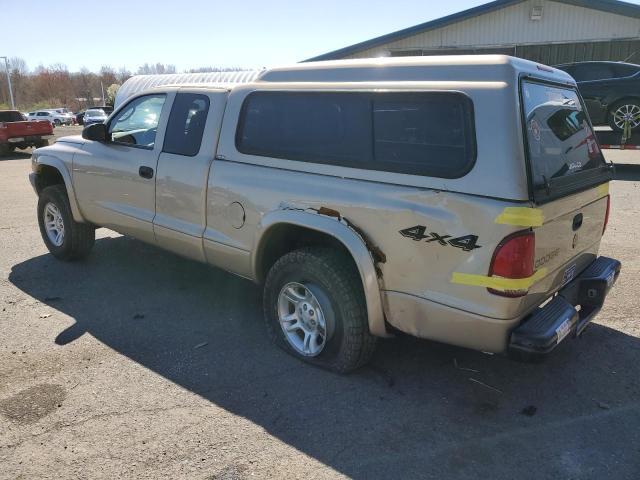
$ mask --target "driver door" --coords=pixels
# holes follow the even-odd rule
[[[74,158],[73,176],[76,195],[83,214],[91,222],[149,242],[154,242],[153,223],[155,212],[155,174],[170,105],[175,93],[162,93],[136,97],[123,106],[108,122],[107,142],[88,141]]]

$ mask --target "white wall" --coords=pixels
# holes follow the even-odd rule
[[[385,56],[393,50],[427,49],[449,47],[497,46],[502,45],[609,40],[619,38],[640,38],[640,19],[632,18],[548,0],[527,0],[527,1],[443,27],[350,55],[345,58],[355,58]],[[530,19],[532,6],[543,6],[542,20],[534,21]]]

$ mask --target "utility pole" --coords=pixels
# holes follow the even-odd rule
[[[8,84],[12,109],[15,110],[15,104],[12,90],[12,86],[11,81],[9,69],[8,60],[6,56],[0,56],[0,59],[4,59],[6,73]]]
[[[102,104],[103,106],[107,104],[105,102],[105,98],[103,82],[101,81],[102,98]]]

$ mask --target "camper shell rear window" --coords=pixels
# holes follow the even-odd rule
[[[236,135],[236,148],[242,153],[253,155],[372,170],[448,178],[457,178],[466,174],[473,166],[476,156],[476,144],[472,101],[461,92],[303,92],[257,91],[248,95],[244,102]]]
[[[524,79],[521,83],[524,128],[533,196],[536,202],[541,203],[585,189],[611,179],[611,170],[605,161],[596,139],[594,130],[586,114],[582,100],[575,88]]]

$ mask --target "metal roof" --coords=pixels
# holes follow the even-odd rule
[[[114,107],[116,108],[129,97],[137,93],[154,87],[164,85],[205,84],[229,84],[248,83],[257,79],[265,70],[248,70],[246,71],[198,73],[176,74],[136,75],[127,80],[118,90],[114,103]]]
[[[339,59],[349,55],[394,41],[439,28],[488,13],[526,1],[527,0],[497,0],[450,15],[394,32],[346,47],[305,60],[305,62],[312,61]],[[635,18],[640,18],[640,6],[617,0],[553,0],[557,2]]]

